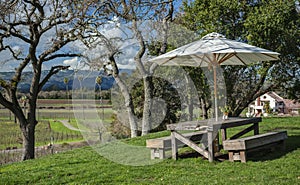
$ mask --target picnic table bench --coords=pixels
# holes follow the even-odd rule
[[[258,149],[266,148],[280,144],[284,148],[285,139],[287,138],[287,131],[277,132],[271,132],[264,134],[259,134],[259,123],[263,120],[260,118],[254,118],[233,118],[217,121],[207,120],[183,122],[176,124],[171,124],[167,125],[167,129],[171,131],[171,136],[147,140],[147,147],[151,149],[151,159],[158,158],[162,159],[165,158],[165,151],[171,149],[172,151],[172,158],[176,160],[178,157],[178,147],[187,145],[188,146],[203,156],[212,162],[220,150],[220,146],[222,146],[224,150],[228,151],[229,159],[231,161],[239,160],[242,162],[246,162],[247,152],[254,151]],[[236,133],[228,137],[227,130],[232,128],[246,126],[248,127],[243,127]],[[248,137],[241,137],[243,136],[252,131],[254,135]],[[183,134],[178,131],[196,131]],[[221,136],[222,144],[219,143],[219,133]],[[197,144],[201,141],[202,145]]]
[[[268,147],[273,147],[277,145],[281,145],[281,149],[285,149],[285,140],[287,137],[287,133],[286,131],[283,131],[279,132],[270,132],[263,134],[256,135],[238,139],[228,140],[223,141],[223,148],[228,151],[229,159],[229,161],[236,161],[240,160],[242,162],[246,162],[247,160],[247,152],[249,151],[253,151],[258,150],[263,148],[264,149]]]
[[[159,158],[160,159],[164,159],[166,156],[164,151],[171,150],[171,136],[167,136],[165,137],[150,139],[146,140],[146,147],[151,149],[151,159]],[[203,136],[207,134],[207,132],[205,131],[198,131],[194,132],[191,132],[182,134],[187,138],[188,138],[192,141],[196,142],[200,142]],[[184,143],[179,141],[179,142],[175,143],[177,144],[177,147],[181,147],[185,145]]]
[[[244,135],[252,131],[255,135],[259,134],[259,122],[263,121],[260,117],[254,118],[236,118],[232,117],[232,118],[225,120],[220,120],[216,121],[215,119],[202,120],[194,121],[183,122],[176,124],[171,124],[167,125],[167,129],[171,131],[172,158],[176,160],[178,156],[177,142],[182,142],[184,143],[200,154],[209,159],[210,162],[214,160],[216,154],[220,151],[219,144],[219,130],[221,134],[222,141],[228,140],[227,130],[231,128],[243,126],[250,125],[232,136],[228,139],[234,139],[239,138]],[[192,141],[187,138],[183,135],[177,132],[179,131],[188,130],[202,130],[203,127],[207,131],[206,138],[207,147],[202,147],[197,145]]]

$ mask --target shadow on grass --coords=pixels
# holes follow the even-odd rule
[[[272,148],[268,148],[264,149],[254,152],[249,152],[249,155],[247,155],[247,161],[265,161],[272,160],[280,158],[288,153],[292,152],[300,148],[300,135],[296,135],[298,136],[288,136],[288,138],[286,140],[286,150],[284,151],[277,149],[280,147],[275,147],[275,150],[272,150]],[[199,158],[205,159],[203,156],[198,153],[194,151],[187,151],[185,152],[180,154],[179,157],[180,158],[184,159],[185,158],[196,158],[201,157]],[[216,160],[219,161],[229,160],[228,159],[228,155],[226,154],[222,154],[224,155],[219,155]]]
[[[285,151],[279,150],[276,146],[276,149],[275,150],[269,149],[271,148],[266,149],[254,154],[252,153],[251,152],[247,160],[256,161],[264,161],[277,159],[282,157],[289,153],[290,153],[300,148],[300,135],[295,135],[297,136],[288,136],[288,138],[286,140],[286,149]]]

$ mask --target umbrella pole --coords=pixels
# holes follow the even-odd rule
[[[218,108],[217,93],[217,76],[216,67],[214,64],[213,69],[213,71],[214,75],[213,73],[214,77],[213,75],[214,81],[214,99],[215,103],[214,101],[215,105],[215,120],[217,123],[218,119]]]
[[[211,126],[210,124],[208,128],[207,132],[208,131],[207,135],[208,139],[208,150],[209,156],[208,154],[208,159],[210,162],[214,161],[214,146],[215,142],[214,133],[214,123],[212,120]],[[217,90],[217,76],[216,67],[218,66],[213,65],[214,87],[214,92],[215,110],[215,122],[219,121],[218,120],[218,113]]]

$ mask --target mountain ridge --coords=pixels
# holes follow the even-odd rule
[[[104,75],[102,71],[91,71],[85,70],[79,71],[69,70],[61,71],[51,77],[47,83],[43,86],[42,91],[62,90],[66,90],[68,85],[68,89],[71,90],[74,88],[80,88],[80,82],[82,88],[92,89],[96,89],[100,88],[96,84],[95,80],[98,76],[102,76],[102,82],[100,86],[102,90],[106,90],[111,89],[115,81],[113,77]],[[22,79],[18,86],[18,91],[24,93],[28,93],[30,88],[30,82],[33,72],[24,72],[22,75]],[[8,81],[12,78],[15,72],[0,72],[0,79]],[[129,69],[120,69],[120,73],[124,73],[131,74],[133,70]],[[50,71],[46,70],[42,72],[42,78]],[[63,83],[65,78],[68,78],[68,84]],[[78,80],[81,79],[81,82]],[[81,78],[77,77],[81,76]]]

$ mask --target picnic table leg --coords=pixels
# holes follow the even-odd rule
[[[209,162],[213,162],[214,158],[214,148],[213,144],[214,144],[213,132],[213,128],[208,128],[208,130],[207,134],[208,140],[207,139],[208,143],[208,155],[209,153],[208,158]]]
[[[175,160],[179,159],[178,158],[178,150],[176,140],[175,133],[174,132],[176,131],[171,131],[171,142],[172,154],[172,158]]]
[[[227,133],[226,128],[222,129],[221,128],[221,132],[222,144],[224,140],[225,141],[227,138]]]
[[[214,143],[213,148],[214,146],[214,152],[219,152],[220,151],[219,138],[219,134],[218,132],[214,140],[214,141],[213,145]]]
[[[254,135],[258,135],[259,133],[259,123],[255,123],[253,124],[254,126],[253,131],[254,129]]]

